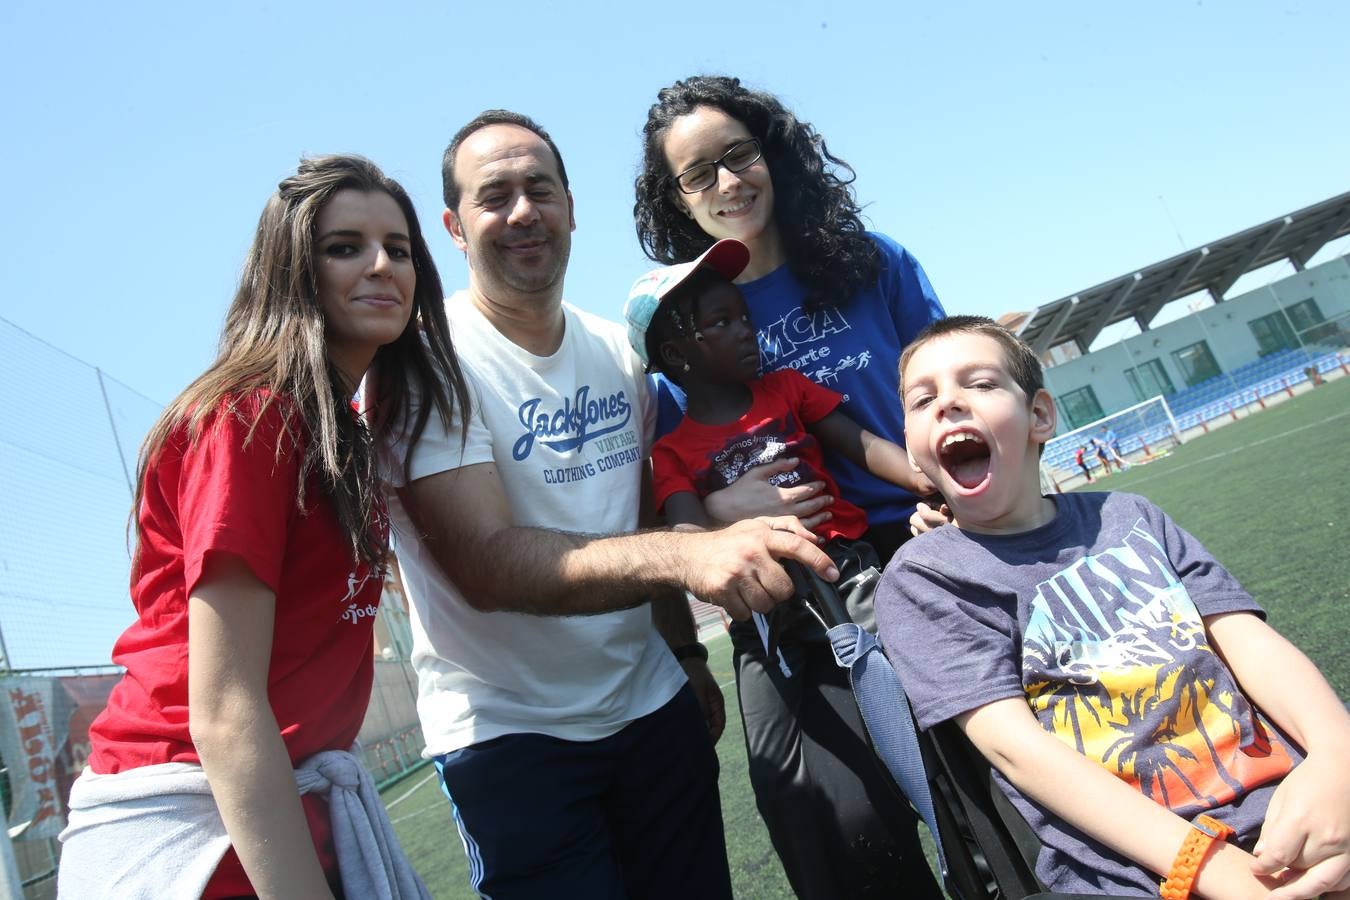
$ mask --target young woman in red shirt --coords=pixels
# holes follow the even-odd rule
[[[127,670],[90,732],[90,765],[75,787],[60,880],[65,895],[91,884],[126,897],[139,866],[130,859],[108,872],[110,854],[136,855],[138,828],[158,842],[174,826],[187,837],[184,849],[159,847],[155,864],[174,868],[160,883],[162,896],[342,897],[325,802],[314,794],[299,795],[294,769],[318,752],[348,750],[360,729],[373,681],[372,625],[382,589],[388,543],[387,518],[377,477],[376,448],[393,428],[420,437],[433,403],[447,422],[464,413],[468,399],[445,320],[441,286],[407,192],[369,161],[352,155],[306,159],[267,201],[226,319],[215,363],[167,407],[142,446],[134,509],[137,541],[130,592],[139,618],[116,643],[112,658]],[[154,778],[180,779],[204,775],[215,809],[194,820],[189,797],[156,793]],[[164,806],[153,824],[118,803],[151,795]],[[360,415],[351,402],[367,371],[380,374]],[[222,825],[226,835],[204,850],[205,833]]]

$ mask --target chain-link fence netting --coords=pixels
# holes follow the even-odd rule
[[[161,409],[159,404],[0,318],[0,377],[9,388],[0,397],[0,471],[4,471],[4,502],[0,509],[0,646],[8,668],[66,667],[107,663],[112,638],[132,620],[126,592],[130,559],[126,530],[137,446]]]

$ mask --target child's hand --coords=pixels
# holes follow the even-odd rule
[[[798,458],[786,458],[751,468],[730,485],[705,497],[703,502],[709,516],[718,521],[730,523],[760,516],[795,516],[808,528],[813,529],[832,517],[826,508],[835,499],[825,491],[826,483],[819,480],[788,487],[778,487],[770,479],[795,469],[799,462]]]
[[[1286,867],[1291,871],[1282,879],[1282,885],[1268,896],[1273,900],[1291,900],[1316,897],[1324,893],[1350,890],[1350,773],[1344,758],[1336,759],[1334,754],[1312,754],[1289,774],[1274,792],[1258,842],[1253,852],[1253,872],[1259,875],[1270,875]]]
[[[916,536],[935,529],[949,523],[952,519],[950,508],[944,502],[935,507],[921,501],[916,505],[916,509],[909,519],[911,535]]]

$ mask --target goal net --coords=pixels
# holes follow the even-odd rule
[[[1051,480],[1055,488],[1078,486],[1088,479],[1076,461],[1078,447],[1084,448],[1083,458],[1093,478],[1105,474],[1097,449],[1104,446],[1111,472],[1121,467],[1121,461],[1127,465],[1147,462],[1167,453],[1182,441],[1175,418],[1163,396],[1157,396],[1053,438],[1046,445],[1041,461],[1042,470]]]

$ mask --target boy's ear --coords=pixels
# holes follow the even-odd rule
[[[1052,396],[1043,388],[1038,390],[1031,400],[1031,426],[1030,435],[1036,444],[1043,444],[1047,442],[1054,436],[1057,422],[1057,411]]]

